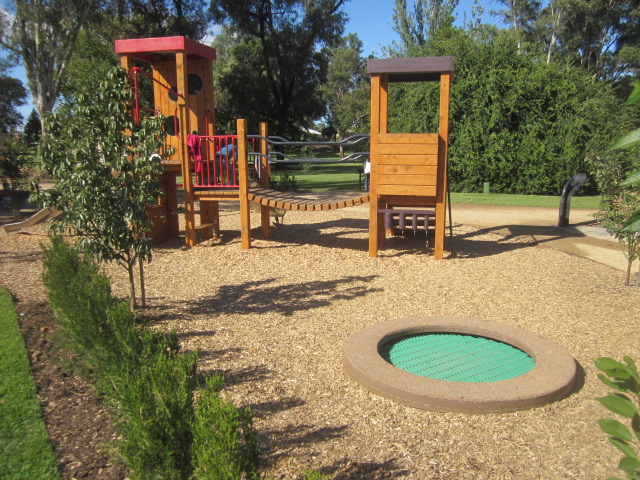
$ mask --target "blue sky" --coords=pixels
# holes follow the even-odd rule
[[[371,54],[377,57],[382,57],[382,47],[390,45],[394,41],[398,41],[399,37],[393,30],[393,22],[392,18],[395,2],[394,0],[351,0],[346,3],[345,10],[350,19],[346,27],[346,33],[356,33],[363,43],[365,57]],[[460,0],[458,7],[454,13],[457,25],[462,25],[465,11],[469,17],[474,0]],[[482,0],[481,2],[485,11],[483,17],[484,23],[497,23],[497,18],[490,15],[490,10],[501,10],[500,6],[493,0]],[[413,4],[408,0],[409,10]]]
[[[349,17],[346,27],[346,33],[356,33],[363,43],[365,57],[372,54],[376,57],[382,57],[382,47],[390,45],[394,41],[398,41],[399,37],[393,30],[393,23],[392,19],[395,0],[349,0],[345,6],[345,10]],[[465,11],[469,16],[474,0],[460,0],[459,5],[455,13],[457,24],[462,25]],[[483,19],[486,23],[495,23],[497,19],[489,14],[490,9],[500,9],[494,0],[481,0],[485,11]],[[27,86],[23,67],[16,67],[10,74],[18,78]],[[21,112],[26,120],[34,105],[30,101],[29,104],[21,108]],[[409,9],[412,1],[408,1]]]

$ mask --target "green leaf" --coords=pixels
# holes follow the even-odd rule
[[[631,422],[631,427],[637,439],[640,440],[640,417],[637,413],[633,418]]]
[[[594,360],[595,366],[600,370],[608,374],[613,376],[617,370],[626,370],[627,366],[611,358],[607,357],[600,357]]]
[[[620,439],[627,442],[632,441],[633,437],[630,430],[623,424],[618,420],[610,418],[598,420],[598,423],[602,431],[607,434]]]
[[[609,441],[619,450],[628,457],[637,459],[637,455],[633,448],[626,442],[617,438],[609,437]]]
[[[628,391],[625,389],[620,385],[612,381],[603,374],[598,374],[597,376],[600,380],[603,383],[613,389],[621,391]]]
[[[621,186],[628,186],[636,184],[640,184],[640,170],[636,170],[629,173],[627,179],[625,179],[622,183],[621,181]]]
[[[640,82],[636,81],[634,84],[632,93],[630,95],[626,103],[629,105],[640,105]]]
[[[626,472],[634,472],[640,468],[640,462],[636,458],[628,457],[623,457],[619,463],[618,468]]]
[[[612,147],[612,149],[623,149],[628,148],[637,144],[640,143],[640,128],[625,135],[616,142]]]
[[[624,355],[623,359],[626,364],[633,370],[633,372],[637,374],[637,368],[635,362],[630,356],[626,355]],[[640,170],[636,171],[638,172],[633,172],[638,174],[638,180],[640,183]]]
[[[620,394],[610,394],[605,397],[600,397],[596,399],[604,406],[611,411],[626,418],[633,418],[637,411],[634,405],[626,395]]]
[[[640,232],[640,207],[635,210],[631,216],[623,225],[622,232]]]

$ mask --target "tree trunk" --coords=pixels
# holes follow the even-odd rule
[[[144,275],[144,269],[143,262],[140,258],[139,261],[139,282],[141,294],[141,306],[142,308],[146,308],[146,295]]]
[[[631,268],[632,264],[632,260],[628,259],[627,267],[626,272],[624,285],[627,286],[629,286],[630,282]]]
[[[135,311],[137,307],[136,302],[135,288],[134,275],[134,264],[133,260],[129,256],[127,264],[127,268],[129,276],[130,286],[130,304],[132,311]]]

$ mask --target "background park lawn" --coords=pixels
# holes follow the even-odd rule
[[[280,164],[272,169],[272,178],[276,179],[285,175],[295,177],[298,192],[327,192],[337,190],[352,190],[356,191],[362,189],[364,180],[361,163],[321,163],[305,164],[300,163],[296,164]],[[560,196],[503,194],[467,193],[460,193],[452,192],[451,197],[452,204],[476,204],[545,207],[559,207]],[[571,200],[571,208],[600,209],[601,196],[574,196]]]

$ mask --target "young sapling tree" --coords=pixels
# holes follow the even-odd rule
[[[155,154],[161,151],[164,137],[163,120],[160,116],[144,116],[139,125],[134,125],[129,107],[134,95],[128,84],[126,72],[116,67],[91,96],[80,95],[70,115],[64,116],[53,114],[45,119],[48,135],[42,139],[38,156],[42,170],[54,178],[55,184],[53,191],[42,191],[33,184],[34,197],[45,206],[52,206],[63,213],[52,226],[54,233],[78,236],[77,247],[90,253],[99,261],[116,261],[127,269],[131,288],[131,307],[136,308],[136,291],[134,277],[134,267],[137,261],[141,268],[141,305],[145,306],[143,262],[151,260],[152,253],[148,235],[152,224],[146,207],[156,202],[161,193],[158,175],[162,173],[161,157]]]
[[[640,258],[640,168],[638,168],[628,174],[627,179],[621,183],[621,187],[631,187],[631,192],[627,193],[635,200],[635,209],[631,209],[630,216],[627,211],[627,219],[622,223],[621,234],[631,239],[635,247],[635,252],[634,259]],[[640,143],[640,128],[630,132],[618,140],[613,147],[615,149],[627,149],[635,147],[637,152],[637,147]],[[628,103],[640,107],[640,82],[636,82]],[[636,279],[636,285],[640,287],[640,267]],[[627,274],[627,283],[628,285],[629,272]]]

